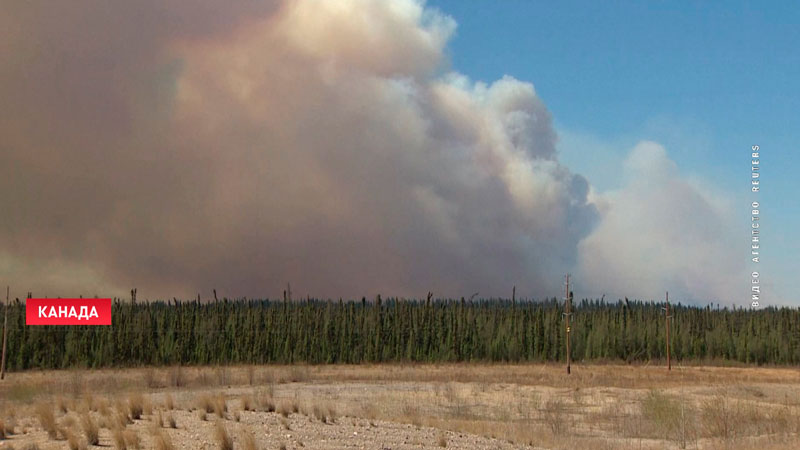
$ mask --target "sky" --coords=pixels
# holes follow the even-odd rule
[[[745,4],[649,3],[438,2],[358,0],[322,3],[309,0],[145,2],[14,3],[0,19],[0,210],[0,272],[17,296],[123,296],[135,286],[139,298],[211,297],[213,288],[226,297],[279,297],[289,282],[295,295],[326,298],[423,297],[429,291],[440,297],[508,297],[514,285],[519,297],[540,298],[560,295],[563,274],[571,272],[577,297],[661,299],[667,289],[675,302],[747,305],[751,270],[759,270],[763,284],[762,304],[798,304],[794,232],[800,219],[793,196],[798,163],[795,157],[798,63],[798,13],[788,4],[757,10]],[[762,147],[762,259],[756,266],[750,260],[750,145]]]
[[[760,144],[765,187],[760,196],[766,229],[761,272],[775,284],[765,295],[770,304],[798,304],[799,281],[794,275],[798,268],[800,213],[796,196],[800,159],[795,154],[800,135],[797,112],[800,108],[800,57],[795,43],[800,41],[800,11],[789,2],[649,2],[468,2],[435,0],[428,5],[446,12],[458,22],[458,29],[449,46],[448,56],[453,66],[477,79],[493,79],[506,74],[531,81],[553,114],[560,139],[558,146],[561,160],[578,173],[586,175],[598,190],[613,190],[621,186],[620,166],[627,152],[640,140],[652,140],[663,144],[683,175],[699,180],[729,197],[739,211],[733,227],[742,228],[740,247],[746,259],[748,251],[750,144]]]

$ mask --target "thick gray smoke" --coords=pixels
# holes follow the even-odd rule
[[[289,1],[275,4],[247,1],[13,2],[0,18],[0,85],[2,149],[0,156],[0,270],[20,295],[29,290],[38,295],[119,295],[136,285],[142,297],[208,295],[213,287],[226,296],[276,296],[289,281],[297,294],[327,297],[387,295],[420,296],[429,290],[443,296],[508,295],[514,284],[521,296],[553,295],[559,291],[560,275],[578,264],[578,246],[598,222],[597,208],[587,200],[590,185],[558,162],[551,116],[531,85],[508,77],[486,84],[447,71],[443,51],[456,26],[450,18],[410,0]]]

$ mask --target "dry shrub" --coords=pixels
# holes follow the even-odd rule
[[[206,411],[202,409],[198,409],[197,411],[197,415],[200,420],[203,421],[207,421],[207,415]]]
[[[405,421],[413,425],[418,428],[422,426],[422,422],[421,415],[419,407],[415,404],[409,404],[404,405],[402,409],[402,415]]]
[[[78,370],[71,370],[68,383],[69,385],[69,389],[74,399],[80,397],[83,392],[83,378],[82,371]]]
[[[86,445],[68,428],[62,428],[60,431],[66,440],[70,450],[82,450],[86,448]]]
[[[176,429],[177,427],[176,421],[174,415],[171,413],[170,412],[167,416],[167,423],[170,428]]]
[[[289,373],[289,378],[288,378],[290,382],[304,382],[308,380],[310,376],[309,368],[305,366],[292,366]]]
[[[69,415],[67,416],[66,416],[62,419],[60,424],[62,427],[71,428],[76,424],[75,418],[73,416]]]
[[[282,401],[277,409],[277,412],[283,416],[283,417],[287,417],[292,413],[294,409],[291,404],[287,401]]]
[[[560,435],[565,431],[566,425],[565,421],[567,414],[566,408],[563,401],[558,398],[550,398],[545,404],[542,414],[544,420],[554,435]]]
[[[207,394],[202,394],[198,399],[198,403],[197,407],[206,413],[214,413],[214,402],[211,396]]]
[[[324,423],[334,424],[337,417],[337,413],[334,407],[330,405],[325,405],[323,406],[315,404],[312,409],[312,413],[315,418]]]
[[[281,424],[285,430],[291,430],[290,425],[286,417],[281,417],[280,420]]]
[[[264,392],[259,394],[257,398],[258,398],[258,404],[261,410],[268,412],[274,412],[276,409],[275,403],[272,397],[272,394],[268,392]]]
[[[109,417],[111,414],[107,400],[101,398],[96,402],[97,410],[102,417]]]
[[[153,407],[152,402],[149,396],[144,396],[143,402],[142,405],[142,410],[144,415],[152,415],[153,411]]]
[[[45,403],[38,403],[35,408],[35,412],[41,426],[47,433],[50,439],[58,439],[58,430],[52,406]]]
[[[91,445],[98,445],[99,441],[99,429],[96,423],[92,418],[90,413],[86,412],[81,418],[81,425],[88,444]]]
[[[60,396],[56,398],[56,409],[62,413],[65,414],[67,413],[69,409],[65,398],[61,396]]]
[[[174,450],[174,447],[170,438],[168,434],[159,429],[153,429],[153,437],[152,435],[153,442],[153,446],[155,450]]]
[[[229,385],[230,378],[228,369],[224,366],[220,366],[216,368],[215,372],[217,385],[222,386]]]
[[[234,419],[236,422],[240,422],[241,418],[241,415],[239,410],[235,410],[237,411],[234,411]]]
[[[374,403],[370,402],[369,403],[365,403],[361,405],[362,413],[363,417],[367,419],[371,426],[375,426],[375,422],[377,418],[378,414],[378,408]]]
[[[153,425],[157,428],[163,428],[164,424],[163,417],[160,411],[153,417]]]
[[[447,447],[448,442],[447,439],[446,435],[444,433],[440,433],[438,437],[438,446],[441,447]]]
[[[160,387],[160,383],[158,382],[157,375],[154,369],[149,368],[144,371],[143,376],[145,386],[150,389],[154,389]]]
[[[224,418],[227,411],[227,406],[225,398],[222,394],[220,394],[213,398],[213,409],[219,418]]]
[[[140,450],[141,446],[139,435],[133,430],[128,429],[123,432],[123,437],[126,447],[136,450]]]
[[[321,421],[324,422],[325,420],[325,414],[321,406],[317,404],[315,404],[312,409],[312,414],[316,419]]]
[[[241,436],[242,446],[243,450],[258,450],[258,447],[255,438],[254,434],[248,429],[243,429]]]
[[[4,421],[1,418],[0,421],[0,440],[3,440],[7,438],[7,435],[5,430],[6,428]]]
[[[112,439],[114,443],[114,447],[118,450],[127,450],[127,446],[125,441],[123,428],[119,427],[114,427],[112,431]]]
[[[168,374],[168,382],[171,387],[182,387],[186,385],[186,379],[185,375],[181,366],[174,366],[169,369]]]
[[[217,420],[215,427],[214,436],[218,444],[218,448],[221,450],[233,450],[233,442],[221,420]]]
[[[718,437],[727,440],[733,437],[734,433],[737,428],[736,406],[724,395],[719,395],[711,399],[704,402],[701,411],[701,422],[707,434],[712,437]]]
[[[128,414],[129,408],[127,404],[121,399],[117,398],[115,402],[115,406],[117,423],[124,429],[128,424],[133,423]]]
[[[134,393],[129,396],[128,401],[129,415],[132,420],[140,420],[143,413],[145,401],[143,395],[140,393]]]
[[[243,411],[252,411],[253,409],[253,404],[252,395],[244,394],[243,394],[240,399],[241,403],[241,407]]]
[[[164,402],[164,406],[166,410],[170,411],[174,409],[175,408],[173,396],[169,393],[168,392],[165,396]]]

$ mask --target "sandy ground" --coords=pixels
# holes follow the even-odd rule
[[[559,365],[379,365],[365,366],[178,368],[14,373],[0,385],[0,420],[6,433],[0,449],[122,448],[123,434],[128,438],[127,448],[162,449],[226,449],[219,429],[224,429],[236,449],[430,449],[434,448],[483,449],[554,448],[561,449],[651,449],[674,448],[721,449],[800,449],[800,370],[767,368],[677,367],[670,373],[660,367],[598,365],[574,367],[573,375],[566,376]],[[88,445],[87,421],[97,425],[100,447]],[[42,411],[52,411],[51,434]],[[131,413],[139,403],[142,415]],[[255,447],[247,440],[248,434],[254,437]]]

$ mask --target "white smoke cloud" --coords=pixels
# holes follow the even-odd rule
[[[714,287],[726,284],[727,244],[717,236],[725,221],[699,191],[676,175],[677,168],[654,143],[639,146],[628,161],[629,187],[611,195],[591,193],[588,181],[558,162],[552,118],[531,84],[508,77],[486,84],[448,70],[444,50],[456,27],[454,20],[413,0],[372,0],[257,2],[244,0],[225,3],[205,1],[86,3],[21,2],[0,19],[0,99],[7,114],[0,115],[0,211],[0,267],[21,296],[27,291],[50,295],[121,295],[135,285],[143,297],[208,295],[213,287],[225,296],[276,296],[289,281],[297,294],[327,297],[387,295],[420,296],[431,290],[442,296],[508,295],[514,284],[521,295],[550,297],[560,292],[561,274],[578,267],[586,285],[645,293],[675,283],[701,296],[720,294]],[[711,283],[703,270],[719,262],[724,260]]]
[[[587,201],[588,182],[557,162],[551,116],[530,84],[507,77],[492,83],[474,82],[457,73],[446,73],[443,51],[456,26],[452,19],[413,1],[354,0],[338,2],[291,1],[255,11],[244,2],[216,22],[212,5],[192,14],[193,23],[174,30],[146,3],[133,16],[120,5],[89,19],[66,14],[55,31],[36,20],[47,13],[35,7],[15,19],[32,17],[31,22],[12,31],[13,70],[3,71],[3,100],[25,112],[15,120],[3,119],[2,129],[8,137],[2,159],[5,184],[2,201],[16,219],[4,227],[0,247],[12,262],[9,276],[30,289],[74,295],[75,284],[57,283],[58,277],[36,279],[20,268],[58,259],[73,273],[85,272],[123,291],[133,285],[146,295],[185,295],[216,288],[227,295],[273,295],[290,281],[298,294],[348,297],[374,294],[420,296],[430,289],[441,295],[507,295],[513,284],[525,295],[547,295],[557,288],[559,274],[575,264],[577,242],[589,232],[597,213]],[[24,53],[36,54],[51,44],[50,57],[24,67],[35,76],[23,74]],[[61,46],[56,37],[66,37],[79,21],[92,31]],[[46,96],[34,95],[42,82],[64,87],[69,93]],[[122,18],[143,23],[124,25],[131,43],[117,38]],[[193,8],[191,2],[169,9]],[[48,133],[35,132],[37,122]]]
[[[579,246],[579,279],[597,292],[609,293],[612,298],[616,296],[661,300],[669,289],[672,301],[737,303],[741,306],[746,303],[746,257],[736,252],[736,237],[733,233],[733,212],[726,201],[681,174],[662,146],[645,140],[634,148],[623,165],[624,187],[619,190],[599,195],[594,199],[603,217],[599,225]]]

